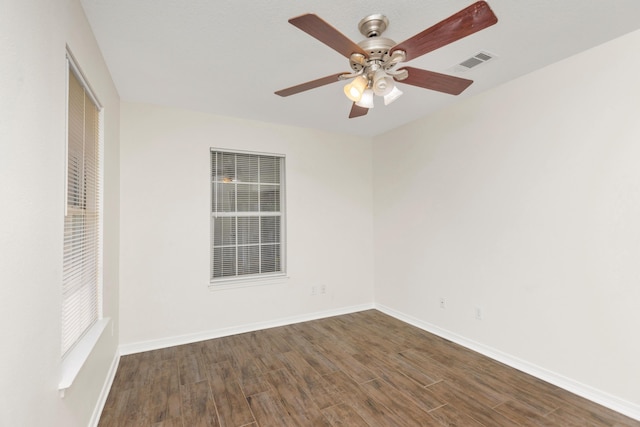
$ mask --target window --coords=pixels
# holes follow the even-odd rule
[[[68,80],[66,201],[65,207],[62,298],[62,354],[66,355],[101,316],[101,258],[102,254],[101,229],[101,152],[102,148],[101,127],[101,107],[77,67],[68,54],[69,67]]]
[[[284,157],[277,155],[211,150],[211,180],[212,184],[211,213],[211,279],[213,283],[235,279],[271,276],[284,274]]]

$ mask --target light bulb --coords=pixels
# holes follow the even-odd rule
[[[363,76],[359,76],[354,78],[352,82],[348,83],[344,88],[345,95],[351,100],[355,102],[360,101],[363,93],[367,87],[368,83],[367,79]]]

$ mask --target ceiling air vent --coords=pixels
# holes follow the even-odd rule
[[[451,67],[449,71],[458,72],[463,72],[468,71],[473,68],[477,67],[487,62],[496,58],[496,55],[489,53],[485,51],[481,51],[473,56]]]

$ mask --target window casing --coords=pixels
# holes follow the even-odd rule
[[[67,157],[66,199],[65,206],[62,293],[62,337],[61,341],[62,356],[66,355],[101,316],[102,207],[102,117],[101,106],[70,56],[68,57]]]
[[[210,279],[212,284],[228,283],[233,280],[269,277],[283,275],[285,271],[284,222],[284,157],[280,155],[239,152],[211,149],[211,264]]]

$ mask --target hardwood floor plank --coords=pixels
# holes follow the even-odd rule
[[[245,337],[241,334],[236,336],[226,337],[225,340],[228,347],[230,357],[230,361],[238,378],[242,381],[246,379],[258,376],[262,374],[259,361],[257,360],[258,355],[252,351]]]
[[[260,427],[294,427],[298,426],[289,415],[279,400],[273,396],[273,392],[264,392],[247,397],[248,403],[257,422]]]
[[[604,424],[594,424],[587,421],[581,417],[570,412],[568,412],[561,408],[553,412],[545,417],[553,424],[551,425],[566,427],[592,427],[601,426]],[[610,424],[609,427],[613,427]]]
[[[399,390],[416,405],[425,411],[429,411],[445,404],[428,389],[403,373],[395,369],[395,364],[387,365],[382,358],[374,357],[368,357],[364,355],[356,355],[355,357],[370,368],[377,376],[392,386]]]
[[[254,345],[253,347],[261,354],[281,354],[292,350],[291,346],[284,335],[283,328],[279,327],[251,333],[250,337]]]
[[[324,320],[320,325],[325,332],[326,338],[334,342],[335,346],[345,352],[353,355],[362,352],[362,350],[372,348],[373,341],[368,337],[364,329],[355,324],[342,322],[339,318],[329,318]],[[381,346],[381,343],[376,344]]]
[[[462,375],[450,380],[445,381],[454,389],[469,396],[473,396],[475,401],[487,407],[492,408],[509,400],[509,397],[487,386],[481,382],[473,381],[473,379],[466,375]]]
[[[312,343],[317,346],[321,346],[327,343],[331,343],[332,348],[335,352],[343,354],[353,354],[358,352],[349,336],[340,333],[336,331],[327,319],[321,319],[321,321],[312,322],[308,327],[316,333]]]
[[[408,362],[399,355],[402,353],[396,353],[388,355],[388,363],[397,370],[402,373],[415,382],[423,386],[428,386],[436,383],[442,379],[432,377],[429,373],[417,368],[416,366]]]
[[[200,382],[207,379],[206,375],[203,369],[203,363],[201,357],[196,353],[192,353],[178,358],[178,369],[180,381],[180,385],[185,385]]]
[[[287,330],[288,339],[290,343],[309,365],[321,375],[325,375],[339,370],[339,368],[320,352],[318,348],[310,341],[301,335],[296,334],[294,327]]]
[[[342,347],[338,346],[332,341],[326,339],[322,339],[313,344],[317,347],[318,351],[331,361],[336,366],[342,371],[346,373],[359,383],[365,382],[375,378],[375,375],[361,363],[354,358],[352,354],[342,349]]]
[[[120,363],[114,382],[115,386],[122,389],[136,388],[142,386],[147,383],[148,376],[149,362],[144,360],[143,356],[135,354],[135,355],[122,356]]]
[[[399,425],[410,426],[436,426],[439,424],[430,417],[426,411],[408,401],[405,395],[381,379],[376,379],[360,385],[365,393],[388,408],[393,415],[391,415]]]
[[[200,351],[202,360],[205,365],[209,365],[226,361],[230,361],[232,358],[231,350],[231,345],[227,343],[226,338],[220,338],[205,341],[201,344]]]
[[[451,377],[451,370],[423,353],[422,351],[414,349],[409,349],[409,350],[398,353],[396,357],[400,358],[404,362],[415,367],[426,375],[431,378],[437,383]]]
[[[247,397],[262,393],[271,391],[272,389],[269,383],[265,380],[263,376],[256,376],[258,377],[253,377],[242,380],[243,379],[238,379],[241,388],[246,398]]]
[[[390,327],[390,325],[380,321],[371,316],[362,315],[361,313],[355,313],[345,316],[341,316],[340,319],[348,318],[349,322],[343,322],[346,330],[357,337],[369,348],[377,348],[380,352],[389,353],[396,353],[412,347],[413,342],[411,334],[406,334],[407,330],[401,330]]]
[[[400,373],[409,378],[417,384],[423,387],[436,383],[437,381],[429,376],[420,369],[399,357],[397,353],[390,353],[386,354],[374,349],[367,352],[354,355],[354,358],[364,365],[380,377],[383,374],[396,373]]]
[[[398,425],[395,419],[393,419],[394,414],[385,406],[366,393],[351,377],[340,371],[324,376],[337,387],[344,402],[366,422],[369,426],[382,426],[397,427]]]
[[[486,427],[480,423],[461,411],[448,404],[432,410],[428,414],[437,421],[438,421],[439,425],[449,427]]]
[[[333,427],[370,427],[370,425],[363,420],[354,409],[345,404],[340,404],[324,408],[322,411]]]
[[[321,409],[338,404],[339,402],[337,394],[337,389],[311,367],[302,356],[295,352],[291,351],[279,355],[283,366],[314,398],[315,404]]]
[[[479,402],[479,400],[486,401],[486,397],[473,394],[467,394],[464,388],[452,383],[452,381],[446,380],[428,387],[436,396],[480,423],[486,426],[499,427],[513,427],[518,425],[514,421],[495,411],[491,407]]]
[[[117,419],[124,425],[147,425],[154,421],[153,408],[150,407],[147,397],[147,387],[139,387],[130,389],[124,413],[124,417]]]
[[[162,361],[156,363],[150,368],[149,375],[149,385],[146,391],[146,405],[152,422],[159,422],[173,418],[181,418],[181,405],[180,388],[178,366],[175,360],[161,360]]]
[[[550,427],[558,425],[541,415],[536,409],[517,401],[507,401],[492,409],[511,419],[516,423],[524,427]]]
[[[286,411],[298,425],[305,426],[329,426],[330,424],[322,414],[308,390],[286,369],[271,372],[265,375]]]
[[[280,353],[266,353],[263,355],[255,358],[254,360],[259,369],[262,374],[272,371],[278,370],[284,367],[280,358]]]
[[[190,383],[181,387],[182,402],[183,422],[184,426],[203,427],[220,427],[220,425],[215,404],[212,398],[209,382],[206,380],[195,383]]]
[[[554,396],[551,388],[543,388],[538,384],[532,384],[526,378],[522,378],[518,375],[513,376],[517,371],[511,372],[502,368],[496,368],[480,373],[476,371],[470,371],[467,373],[469,380],[486,388],[492,389],[511,400],[519,402],[526,405],[540,416],[545,416],[558,408],[559,403],[558,399]],[[514,378],[521,378],[521,381],[514,381]]]
[[[179,418],[171,418],[155,423],[151,424],[151,427],[183,427],[182,419],[181,417]]]
[[[207,371],[212,394],[218,412],[218,416],[221,426],[226,427],[233,427],[245,425],[255,422],[253,415],[242,390],[234,374],[233,369],[230,363],[226,361],[207,367]]]
[[[319,322],[319,320],[310,321],[288,325],[283,327],[288,335],[294,337],[300,337],[311,343],[316,339],[322,338],[324,336],[312,327],[314,324]]]

